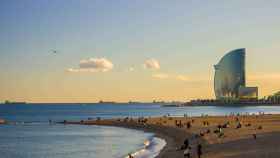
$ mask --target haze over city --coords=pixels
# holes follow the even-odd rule
[[[0,68],[1,72],[0,85],[0,101],[8,100],[34,102],[96,102],[100,100],[121,102],[128,101],[145,101],[160,100],[169,101],[174,100],[183,101],[200,98],[215,98],[213,87],[214,66],[226,52],[238,48],[246,48],[246,69],[247,85],[259,86],[259,97],[269,95],[279,90],[280,84],[279,60],[280,56],[279,9],[280,1],[275,1],[236,0],[231,2],[225,1],[161,1],[131,1],[127,0],[119,1],[110,0],[106,1],[76,1],[72,0],[48,1],[18,1],[1,1],[0,10],[1,25],[0,30]]]

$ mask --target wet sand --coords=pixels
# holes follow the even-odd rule
[[[166,140],[167,144],[157,157],[164,158],[183,158],[183,150],[177,150],[183,143],[186,138],[188,138],[190,142],[190,146],[192,147],[192,157],[197,157],[196,148],[198,143],[202,144],[202,151],[203,153],[202,158],[261,158],[265,157],[268,158],[278,158],[280,154],[280,115],[250,115],[246,116],[221,116],[187,117],[162,117],[139,119],[119,119],[97,120],[92,120],[77,122],[65,122],[71,124],[98,125],[102,125],[122,127],[136,129],[154,133],[156,136]],[[219,130],[218,125],[225,126]],[[188,129],[188,124],[192,126]],[[241,126],[240,129],[236,127]],[[256,134],[256,140],[254,137]]]

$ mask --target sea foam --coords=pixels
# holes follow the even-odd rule
[[[141,149],[132,154],[131,155],[135,158],[153,158],[157,156],[164,147],[166,145],[166,141],[163,139],[161,139],[156,137],[152,137],[151,139],[144,141],[144,147]],[[129,158],[127,155],[125,158]]]

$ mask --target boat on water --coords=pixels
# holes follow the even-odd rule
[[[169,103],[161,104],[162,107],[178,107],[183,106],[183,103],[179,102],[173,102]]]

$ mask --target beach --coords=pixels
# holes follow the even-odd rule
[[[98,125],[113,126],[136,129],[154,133],[156,137],[164,139],[167,143],[167,144],[161,151],[157,157],[162,158],[182,158],[184,150],[180,150],[183,144],[185,139],[188,139],[190,143],[192,157],[197,157],[197,145],[202,144],[202,157],[209,158],[238,158],[273,157],[277,158],[280,153],[280,147],[278,141],[280,137],[280,115],[277,114],[271,115],[258,114],[260,115],[243,115],[213,116],[189,117],[174,117],[168,116],[158,117],[111,119],[83,120],[79,122],[63,122],[69,124]]]

